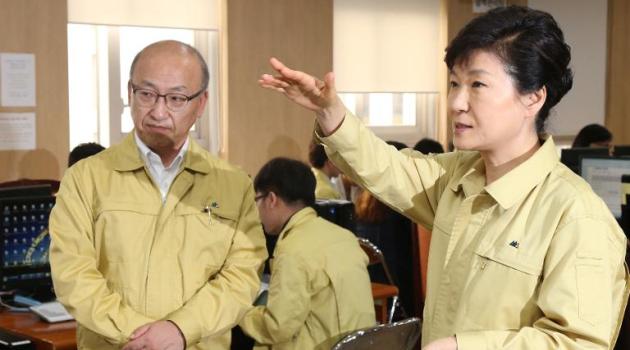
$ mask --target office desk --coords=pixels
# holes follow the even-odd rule
[[[19,313],[2,310],[0,313],[0,329],[29,338],[35,345],[37,350],[73,350],[77,348],[76,341],[76,322],[70,321],[55,323],[48,323],[42,320],[36,315],[32,313]]]

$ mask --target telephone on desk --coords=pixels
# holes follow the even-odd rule
[[[59,301],[54,301],[42,303],[34,299],[16,294],[13,298],[13,304],[24,306],[22,309],[15,308],[14,311],[31,311],[50,323],[60,322],[64,321],[73,320],[73,318],[67,311]]]

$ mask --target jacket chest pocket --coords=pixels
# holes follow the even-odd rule
[[[108,201],[100,204],[94,225],[94,240],[95,248],[100,259],[112,262],[133,262],[138,260],[146,250],[151,241],[159,212],[160,207],[145,203],[123,202]]]
[[[540,284],[544,258],[515,254],[512,246],[507,246],[485,252],[475,251],[473,258],[469,281],[463,293],[462,304],[465,308],[465,322],[474,327],[505,329],[515,329],[531,323],[541,315],[537,305],[538,288]]]
[[[206,277],[209,277],[218,271],[223,264],[229,252],[234,235],[237,229],[238,212],[216,208],[209,210],[203,210],[198,208],[184,207],[177,209],[175,213],[177,220],[182,223],[181,232],[183,238],[181,243],[182,247],[179,259],[204,268]]]

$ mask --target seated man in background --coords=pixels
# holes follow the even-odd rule
[[[68,167],[72,166],[78,161],[96,154],[106,149],[98,143],[90,142],[88,143],[82,143],[73,148],[69,154],[68,161]]]
[[[162,41],[149,45],[137,54],[131,66],[128,93],[134,129],[121,143],[74,165],[66,171],[50,219],[50,265],[57,298],[77,320],[77,343],[79,349],[229,349],[230,330],[250,307],[260,285],[259,270],[266,257],[263,235],[254,202],[254,190],[250,179],[244,172],[213,156],[189,137],[189,130],[203,113],[208,97],[207,89],[209,77],[207,65],[197,50],[186,44],[175,41]]]
[[[444,149],[442,145],[437,141],[430,138],[425,137],[420,140],[414,145],[413,149],[420,152],[424,154],[428,154],[432,153],[435,154],[444,153]]]
[[[280,235],[273,256],[267,306],[257,306],[246,314],[239,326],[260,345],[257,349],[327,349],[344,334],[357,329],[375,325],[375,316],[369,276],[367,270],[368,259],[360,247],[356,238],[352,233],[317,216],[315,211],[310,207],[314,202],[315,178],[307,166],[299,161],[285,158],[275,158],[262,167],[255,179],[256,201],[265,231],[271,235]]]
[[[610,148],[612,143],[613,136],[611,132],[605,127],[601,125],[597,124],[589,124],[581,129],[576,136],[572,144],[572,148],[579,147],[601,147]]]
[[[311,169],[316,179],[315,198],[324,200],[331,199],[345,199],[345,196],[341,192],[343,186],[340,180],[338,185],[332,181],[334,177],[335,179],[340,175],[340,171],[336,167],[328,158],[323,146],[319,144],[311,143],[309,153],[309,160],[312,166]]]

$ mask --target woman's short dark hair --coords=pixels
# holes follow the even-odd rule
[[[612,141],[612,133],[608,129],[601,125],[597,124],[589,124],[581,129],[576,136],[573,142],[572,147],[589,147],[593,143],[597,143],[608,142]]]
[[[569,67],[570,59],[570,47],[566,44],[562,31],[552,16],[546,12],[518,6],[509,6],[494,9],[485,14],[470,21],[457,35],[446,49],[445,62],[450,70],[457,64],[466,62],[475,51],[480,50],[495,54],[503,63],[506,72],[514,80],[516,89],[522,94],[530,93],[546,87],[547,99],[536,117],[536,129],[539,134],[544,134],[545,126],[550,111],[572,87],[573,73]]]
[[[315,194],[316,180],[312,171],[307,165],[297,160],[279,157],[271,160],[262,167],[254,179],[254,187],[257,192],[266,193],[273,192],[284,201],[289,204],[295,204],[300,202],[305,206],[312,206],[315,202]]]

